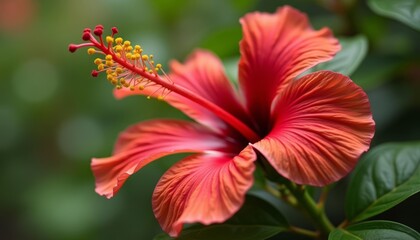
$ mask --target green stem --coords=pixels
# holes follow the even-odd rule
[[[330,232],[335,228],[328,218],[323,208],[318,207],[318,206],[314,200],[309,194],[302,186],[298,186],[290,181],[289,183],[285,183],[287,187],[297,200],[300,207],[307,215],[314,225],[320,232],[320,237],[327,237]]]
[[[326,186],[323,188],[317,204],[319,208],[324,208],[328,195],[330,192],[333,186],[333,184],[329,184],[331,185]]]
[[[316,232],[301,228],[295,226],[291,226],[290,225],[289,230],[292,232],[296,234],[297,234],[313,238],[317,238],[318,236],[318,234]]]

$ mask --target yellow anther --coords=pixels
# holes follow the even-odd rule
[[[140,90],[144,90],[145,88],[145,86],[141,85],[137,88]]]
[[[147,96],[147,99],[151,99],[151,96]]]
[[[123,50],[122,46],[118,45],[115,47],[115,51],[117,52],[121,52]]]
[[[106,60],[106,65],[110,67],[113,66],[113,61],[111,60],[107,61]]]
[[[150,60],[150,64],[153,65],[154,63],[153,59],[151,62]]]
[[[151,74],[153,73],[153,70],[151,69],[150,68],[148,72]]]
[[[117,58],[121,58],[121,54],[119,53],[117,53],[115,54]]]
[[[146,55],[144,55],[143,54],[142,59],[146,61],[147,60],[150,58]]]
[[[152,59],[154,58],[154,55],[151,55],[149,56],[151,60]]]
[[[124,87],[128,88],[130,86],[129,83],[125,83],[124,85],[123,83]]]
[[[126,58],[131,59],[132,54],[130,53],[126,53]]]
[[[87,53],[90,55],[94,54],[95,52],[96,54],[96,50],[93,48],[88,48]]]
[[[124,46],[127,47],[131,45],[131,42],[129,41],[124,41]]]
[[[116,80],[115,78],[111,80],[111,82],[114,86],[115,85],[118,83],[117,78]]]
[[[112,60],[112,55],[108,54],[108,56],[107,54],[105,59],[108,60]]]
[[[110,74],[107,75],[107,80],[111,81],[111,80],[115,79],[113,78],[115,77]]]
[[[120,37],[119,37],[115,39],[115,43],[120,45],[121,44],[123,43],[123,39]]]
[[[133,47],[131,46],[127,46],[126,49],[128,51],[132,51],[133,49]]]
[[[99,64],[98,66],[98,70],[102,71],[103,69],[104,71],[104,64]]]
[[[136,54],[132,54],[131,56],[131,60],[136,60]]]
[[[158,69],[156,66],[155,71],[159,71],[159,67]]]
[[[161,101],[164,100],[164,96],[160,95],[156,98]]]
[[[148,67],[144,67],[144,71],[148,71],[149,70]]]
[[[140,45],[135,45],[134,49],[137,51],[140,51],[141,49]]]
[[[126,82],[125,78],[122,78],[121,77],[120,82],[122,85],[126,84]]]
[[[130,90],[133,91],[135,90],[135,87],[134,86],[130,86]]]
[[[117,86],[116,84],[116,89],[118,89],[118,90],[122,88],[122,86],[118,84]]]
[[[156,68],[161,69],[162,68],[162,64],[158,63],[156,66]]]
[[[95,64],[98,65],[102,63],[102,59],[98,58],[97,57],[94,61]]]
[[[115,71],[118,75],[119,74],[123,72],[123,69],[118,67],[117,67]]]
[[[112,74],[113,72],[113,70],[111,69],[107,69],[106,72],[106,74]]]
[[[135,54],[135,59],[140,59],[141,55],[138,53]]]
[[[106,38],[106,42],[109,43],[113,43],[114,42],[114,38],[110,37],[112,36],[107,36]]]

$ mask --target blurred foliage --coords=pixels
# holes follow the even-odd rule
[[[2,193],[0,200],[0,231],[2,239],[150,239],[161,231],[151,211],[151,194],[156,183],[165,170],[179,157],[166,158],[151,164],[131,178],[117,196],[110,201],[94,193],[94,181],[90,168],[90,158],[108,156],[118,133],[130,125],[142,120],[160,117],[187,118],[164,103],[140,97],[131,97],[117,102],[111,95],[111,86],[89,76],[94,60],[81,51],[70,55],[67,50],[68,43],[81,42],[80,36],[83,29],[101,23],[107,28],[117,26],[124,37],[142,45],[147,53],[153,53],[159,62],[166,63],[171,59],[183,60],[194,48],[208,48],[228,62],[230,76],[235,78],[235,63],[239,56],[238,43],[241,38],[241,30],[238,19],[246,13],[255,10],[272,12],[279,6],[289,4],[307,13],[316,29],[327,25],[340,37],[366,36],[368,47],[367,56],[351,78],[367,90],[378,129],[373,145],[390,141],[418,140],[420,135],[420,32],[398,21],[375,14],[364,1],[350,0],[298,0],[294,1],[220,0],[213,1],[129,0],[54,1],[40,0],[0,0],[0,104],[0,186]],[[418,230],[418,195],[381,217],[401,222]],[[343,217],[343,195],[338,186],[330,199],[328,213],[338,221]],[[294,210],[285,209],[286,216],[296,216],[287,213]],[[301,224],[301,219],[288,219]]]

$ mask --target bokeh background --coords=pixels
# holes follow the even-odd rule
[[[68,43],[80,43],[83,28],[102,24],[108,29],[116,25],[124,38],[143,45],[146,53],[154,54],[157,60],[165,65],[171,59],[183,60],[194,48],[207,48],[217,53],[226,63],[229,72],[235,72],[235,60],[239,54],[238,43],[241,38],[239,18],[249,11],[273,11],[279,6],[288,4],[308,13],[315,28],[329,26],[337,36],[366,35],[369,45],[369,52],[359,68],[351,77],[368,92],[377,126],[377,130],[373,145],[385,142],[419,140],[420,133],[420,32],[397,21],[376,15],[367,6],[365,1],[349,0],[288,1],[274,0],[224,0],[204,1],[182,0],[88,0],[57,1],[43,0],[0,0],[0,239],[150,239],[161,231],[151,211],[151,193],[160,176],[178,157],[166,158],[151,164],[130,178],[117,196],[110,201],[94,193],[94,179],[90,170],[90,158],[109,156],[118,133],[130,125],[142,120],[161,117],[186,118],[182,114],[165,103],[139,96],[116,101],[112,95],[112,89],[103,78],[90,78],[90,71],[94,67],[93,58],[81,50],[71,55],[67,49]],[[413,196],[405,203],[378,217],[402,222],[419,231],[419,196]],[[339,184],[329,200],[329,213],[338,223],[343,216],[344,180]]]

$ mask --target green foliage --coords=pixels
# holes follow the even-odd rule
[[[345,229],[337,229],[330,233],[328,240],[380,240],[387,239],[410,240],[416,240],[420,239],[420,234],[414,230],[402,224],[394,222],[388,221],[370,221],[368,222],[364,222],[352,225]]]
[[[397,59],[392,58],[388,57],[377,57],[367,56],[364,62],[352,76],[352,80],[361,87],[365,90],[372,90],[379,87],[383,85],[390,80],[389,78],[395,74],[402,63]]]
[[[393,207],[414,194],[420,191],[420,142],[414,143],[400,143],[384,144],[373,149],[364,156],[355,170],[351,180],[346,198],[345,209],[347,217],[350,222],[355,222],[363,220],[376,215]]]
[[[373,11],[380,15],[386,16],[400,21],[415,29],[420,30],[420,0],[369,0],[369,5]]]
[[[242,37],[242,31],[238,24],[237,26],[226,28],[216,31],[212,34],[206,37],[206,39],[202,42],[201,46],[202,48],[211,50],[221,58],[238,54],[239,52],[239,42]],[[223,42],[223,44],[219,43]]]
[[[230,219],[224,223],[207,226],[194,226],[183,230],[178,240],[192,240],[196,239],[205,240],[215,240],[213,239],[224,240],[240,239],[247,240],[263,240],[275,235],[288,229],[288,223],[278,209],[265,200],[253,195],[247,195],[245,202],[241,209]],[[168,240],[173,239],[164,234],[160,234],[153,239],[156,240]]]
[[[365,57],[367,53],[368,49],[368,43],[366,37],[362,35],[357,36],[344,38],[345,37],[339,38],[340,44],[342,48],[336,55],[332,60],[325,63],[320,64],[311,69],[311,73],[320,70],[329,70],[341,73],[345,75],[351,75],[357,68],[361,63]]]

